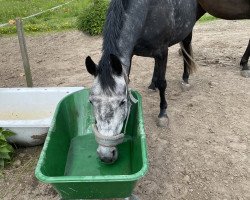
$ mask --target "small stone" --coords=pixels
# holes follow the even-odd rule
[[[190,181],[190,177],[187,175],[185,175],[183,179],[184,179],[185,182],[189,183]]]
[[[42,61],[44,60],[40,59],[35,62],[39,63],[44,62]]]
[[[210,133],[215,133],[210,127],[209,130]]]
[[[214,87],[214,83],[211,81],[207,84],[211,87],[209,88],[213,88]]]
[[[19,156],[20,158],[24,158],[26,154],[24,153],[20,153]]]
[[[18,158],[18,160],[14,161],[13,165],[17,168],[21,166],[21,162]]]
[[[195,106],[191,103],[187,105],[189,106],[187,107],[191,107]]]

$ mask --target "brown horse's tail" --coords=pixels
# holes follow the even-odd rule
[[[183,58],[184,60],[187,64],[189,74],[191,74],[195,72],[197,68],[196,67],[196,63],[193,56],[193,51],[191,43],[189,46],[190,52],[189,54],[184,47],[183,43],[181,41],[180,46],[182,50],[186,56],[186,58],[183,54]]]

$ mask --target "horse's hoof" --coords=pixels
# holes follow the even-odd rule
[[[181,88],[183,92],[188,91],[190,90],[191,86],[190,84],[183,81],[181,83]]]
[[[157,125],[160,127],[168,127],[169,123],[169,119],[166,115],[165,117],[158,117]]]
[[[249,78],[250,76],[250,70],[242,70],[241,72],[241,76],[246,77],[244,78]]]
[[[148,87],[149,90],[152,91],[156,91],[158,89],[156,88],[154,83],[151,83]]]

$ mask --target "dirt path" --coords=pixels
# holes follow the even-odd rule
[[[158,93],[149,92],[147,88],[151,78],[153,67],[153,59],[138,57],[133,58],[133,66],[131,74],[131,87],[137,90],[142,94],[145,120],[145,127],[148,143],[148,151],[150,162],[150,170],[146,177],[138,183],[135,192],[142,200],[171,200],[176,199],[199,200],[207,199],[216,200],[246,200],[250,199],[250,157],[249,153],[250,125],[250,80],[240,76],[239,61],[245,49],[250,36],[250,21],[217,21],[195,25],[193,48],[199,67],[196,73],[191,78],[192,89],[187,92],[182,92],[179,84],[182,73],[182,61],[177,52],[178,45],[170,48],[167,76],[168,83],[167,96],[169,106],[168,111],[171,126],[167,129],[157,127],[155,122],[159,109],[159,100]],[[28,37],[27,41],[35,86],[90,86],[93,79],[89,76],[83,65],[85,56],[91,55],[96,62],[100,58],[101,38],[97,37],[92,38],[75,31]],[[0,179],[0,196],[4,196],[3,200],[16,199],[21,200],[28,199],[41,200],[60,199],[50,186],[38,183],[33,176],[33,172],[41,147],[26,149],[19,149],[16,158],[23,164],[10,167],[5,170],[5,179]],[[17,87],[25,85],[25,79],[23,75],[22,66],[16,37],[0,38],[0,87]]]

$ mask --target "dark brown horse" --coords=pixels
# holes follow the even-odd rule
[[[244,19],[250,19],[250,1],[248,0],[198,0],[199,3],[205,11],[214,16],[223,19],[231,20]]]
[[[210,14],[216,17],[223,19],[229,20],[250,19],[250,0],[198,0],[199,3],[204,10]],[[240,64],[242,68],[242,72],[241,74],[245,77],[250,77],[250,69],[248,65],[248,61],[250,56],[250,39],[246,50],[241,60]]]

